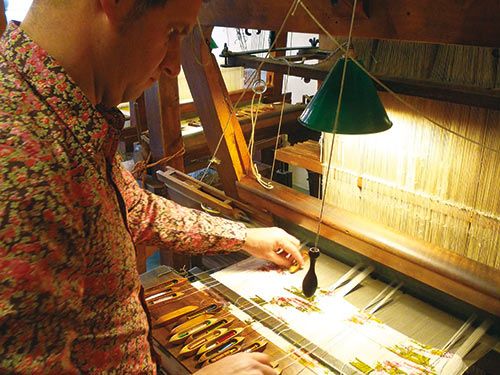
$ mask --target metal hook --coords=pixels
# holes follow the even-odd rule
[[[247,27],[246,29],[245,27],[245,35],[249,36],[253,35],[252,34]],[[261,30],[259,29],[257,30],[256,31],[256,35],[260,35],[261,34]]]

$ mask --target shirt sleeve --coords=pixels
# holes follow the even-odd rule
[[[208,254],[220,252],[228,252],[239,251],[244,243],[246,235],[246,227],[241,223],[235,222],[222,218],[213,216],[201,211],[184,207],[172,201],[140,188],[133,176],[121,164],[118,157],[114,164],[114,173],[117,177],[117,185],[124,198],[127,209],[129,227],[136,244],[156,245],[168,247],[174,251],[195,254]]]

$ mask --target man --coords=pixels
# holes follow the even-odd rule
[[[161,244],[174,250],[198,253],[245,250],[254,255],[287,267],[292,260],[276,253],[279,247],[301,264],[297,239],[277,228],[245,229],[242,225],[184,208],[140,189],[130,174],[123,169],[115,155],[117,138],[124,119],[113,107],[119,103],[137,97],[163,73],[178,75],[180,68],[180,41],[194,25],[201,0],[35,0],[21,28],[10,24],[0,44],[0,176],[1,180],[0,223],[0,372],[27,373],[155,373],[155,368],[148,339],[149,328],[143,307],[135,261],[135,244]],[[262,354],[239,354],[202,369],[200,373],[226,374],[241,373],[274,374],[267,356]]]

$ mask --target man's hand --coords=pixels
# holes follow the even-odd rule
[[[245,242],[243,249],[253,256],[274,262],[276,264],[285,267],[290,267],[295,261],[302,267],[304,261],[300,252],[300,241],[296,238],[280,228],[274,227],[270,228],[248,228]]]
[[[262,353],[239,353],[224,358],[214,363],[203,368],[195,373],[194,375],[221,375],[228,374],[260,375],[277,375],[277,371],[270,366],[269,356]]]

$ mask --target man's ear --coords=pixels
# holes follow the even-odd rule
[[[110,22],[114,24],[119,25],[126,20],[131,13],[135,6],[136,0],[98,0],[104,13],[105,13]]]

